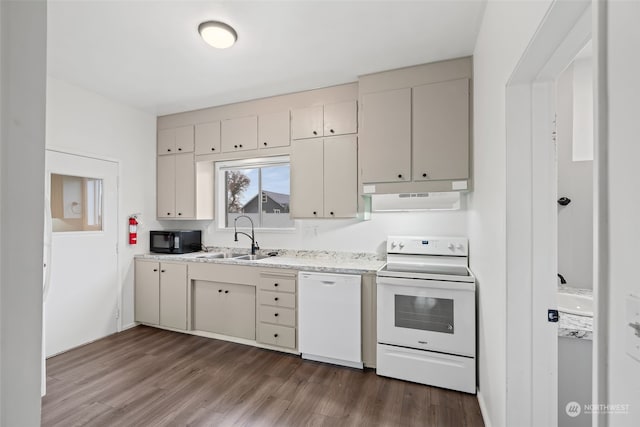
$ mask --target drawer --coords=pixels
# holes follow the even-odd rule
[[[282,292],[295,292],[296,288],[296,279],[292,277],[265,276],[264,276],[260,276],[260,285],[261,289],[277,291]]]
[[[260,342],[277,346],[295,349],[296,347],[296,339],[295,328],[277,325],[272,325],[264,323],[259,323],[259,338]]]
[[[261,305],[259,308],[259,321],[294,327],[296,326],[296,313],[294,309],[268,306]]]
[[[259,304],[263,305],[267,305],[279,307],[294,308],[296,307],[296,301],[295,294],[283,293],[275,292],[271,291],[261,290],[259,293]]]

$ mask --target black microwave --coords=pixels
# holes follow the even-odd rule
[[[161,230],[159,231],[150,231],[150,251],[154,253],[177,254],[183,254],[202,250],[201,237],[201,230]]]

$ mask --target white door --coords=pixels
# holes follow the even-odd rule
[[[44,351],[47,357],[73,348],[116,332],[119,295],[117,247],[117,193],[118,163],[55,151],[46,150],[46,196],[50,204],[52,233],[51,241],[50,282],[46,297],[44,318],[46,334]]]

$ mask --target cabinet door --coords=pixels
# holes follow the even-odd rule
[[[186,126],[175,128],[175,144],[176,152],[179,153],[194,152],[194,126],[190,125]]]
[[[322,136],[323,132],[323,106],[315,106],[311,107],[303,108],[292,110],[291,117],[291,140],[299,139],[312,138]]]
[[[159,314],[160,300],[159,275],[159,263],[146,261],[135,261],[135,321],[150,324],[158,324],[160,320]]]
[[[389,182],[398,182],[410,180],[411,156],[411,88],[402,89],[363,95],[362,102],[362,127],[359,148],[362,179],[364,183]]]
[[[324,136],[329,136],[345,134],[352,134],[357,133],[357,104],[355,100],[340,103],[325,105],[324,108]]]
[[[290,115],[289,111],[280,112],[260,115],[258,119],[258,148],[262,149],[285,146],[290,146]]]
[[[191,153],[175,154],[175,208],[175,218],[195,218],[195,170],[194,155]]]
[[[221,126],[221,139],[222,151],[226,153],[231,152],[257,149],[257,116],[249,116],[247,117],[237,118],[233,119],[223,120]]]
[[[161,263],[160,268],[160,325],[179,329],[186,330],[187,326],[187,264],[173,264]]]
[[[354,217],[357,213],[357,140],[355,135],[337,138],[325,139],[324,144],[324,216],[329,218],[336,217]]]
[[[172,218],[176,216],[175,211],[176,179],[176,168],[175,155],[165,155],[157,157],[157,218]],[[180,156],[186,156],[184,154]]]
[[[215,122],[199,124],[195,126],[195,155],[212,154],[216,154],[221,152],[220,147],[220,121]]]
[[[166,129],[157,131],[157,151],[158,155],[166,155],[175,153],[175,129]]]
[[[323,193],[324,189],[323,182],[323,139],[303,141],[294,141],[292,144],[290,168],[291,178],[291,194],[290,215],[294,218],[305,218],[322,217],[324,213],[323,206]]]
[[[413,179],[417,181],[424,180],[465,179],[469,178],[469,79],[464,79],[425,85],[413,89]]]
[[[255,286],[232,284],[228,284],[224,286],[226,291],[222,294],[224,299],[224,306],[227,311],[227,317],[222,334],[249,339],[255,339],[256,324],[255,319],[256,310],[255,299]]]

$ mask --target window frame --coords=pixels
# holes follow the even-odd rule
[[[233,230],[233,226],[229,227],[226,226],[227,219],[226,204],[227,191],[224,173],[230,169],[246,169],[257,168],[281,165],[286,165],[291,166],[290,155],[284,155],[282,156],[266,157],[223,161],[215,162],[215,203],[216,225],[217,230]],[[293,223],[291,227],[284,227],[280,228],[255,226],[255,230],[279,232],[288,232],[297,231],[296,227],[297,223],[295,219],[290,219]],[[245,230],[249,229],[248,224],[242,221],[242,225],[237,228]],[[262,190],[262,182],[259,182],[258,196]]]

